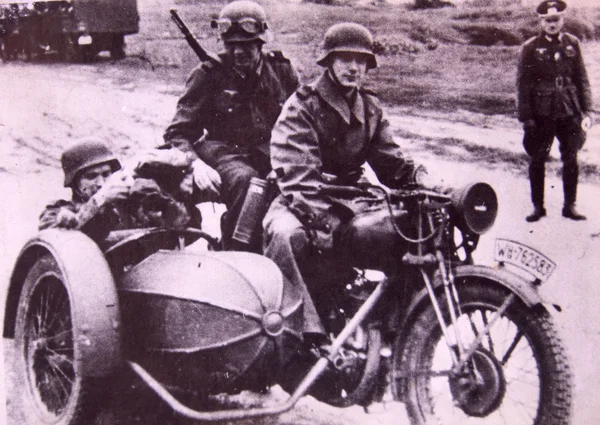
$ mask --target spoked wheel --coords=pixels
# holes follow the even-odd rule
[[[403,356],[394,362],[395,383],[405,394],[407,408],[412,424],[511,425],[565,425],[569,423],[572,400],[572,378],[566,354],[549,313],[541,307],[530,309],[515,297],[506,311],[492,326],[490,331],[463,369],[457,374],[448,373],[452,368],[451,355],[433,309],[430,305],[418,317],[407,339]],[[456,320],[463,346],[469,346],[493,320],[495,313],[511,294],[502,288],[473,283],[457,284],[462,313]],[[448,333],[454,336],[454,326],[448,326]],[[446,323],[450,323],[449,315],[445,313]],[[446,305],[443,298],[439,304]]]
[[[27,424],[48,424],[65,425],[86,424],[93,410],[91,402],[94,398],[92,391],[98,388],[96,379],[81,376],[78,364],[78,348],[73,336],[73,330],[76,325],[73,320],[70,296],[63,276],[53,257],[46,254],[38,260],[30,270],[25,281],[19,304],[16,328],[16,337],[19,373],[22,378],[20,391],[23,399],[23,412]]]

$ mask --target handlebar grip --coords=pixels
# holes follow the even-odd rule
[[[346,186],[330,185],[324,184],[319,187],[319,193],[327,195],[342,197],[372,196],[370,192],[364,189],[351,186]]]

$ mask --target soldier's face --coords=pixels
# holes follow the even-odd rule
[[[109,176],[113,174],[110,164],[102,164],[90,167],[82,171],[76,182],[75,187],[77,193],[85,199],[88,199],[96,193],[105,183]]]
[[[250,71],[255,69],[259,63],[262,45],[261,41],[245,41],[243,42],[225,42],[225,48],[233,59],[234,67],[246,72]]]
[[[367,70],[367,56],[359,53],[344,52],[334,53],[330,68],[339,83],[346,88],[356,88],[360,87],[365,77]]]
[[[564,25],[564,18],[561,16],[548,16],[550,17],[545,17],[541,19],[541,25],[542,29],[546,34],[551,35],[557,35],[562,29]]]

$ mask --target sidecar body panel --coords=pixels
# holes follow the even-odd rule
[[[198,382],[210,392],[231,390],[231,386],[246,387],[241,381],[248,383],[263,377],[274,376],[287,361],[284,356],[289,346],[299,342],[302,323],[302,298],[291,289],[275,264],[267,258],[254,254],[238,252],[213,252],[159,251],[130,269],[119,279],[118,287],[125,327],[124,340],[131,357],[140,362],[164,384],[177,387],[198,386]]]

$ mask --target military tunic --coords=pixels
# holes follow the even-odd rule
[[[264,220],[264,254],[276,262],[286,277],[304,293],[305,333],[322,333],[322,327],[313,302],[307,290],[304,278],[307,269],[315,266],[310,257],[311,244],[303,215],[317,217],[334,227],[337,219],[330,209],[331,201],[318,193],[318,186],[331,180],[327,175],[333,176],[338,184],[356,184],[362,167],[367,161],[381,182],[392,187],[400,187],[412,177],[415,165],[404,157],[399,146],[393,139],[388,122],[376,97],[368,91],[361,90],[353,97],[347,98],[326,71],[315,83],[301,88],[287,101],[272,133],[271,140],[271,165],[278,175],[278,185],[282,193],[272,204]]]
[[[95,202],[93,197],[86,201],[79,197],[74,195],[71,200],[57,200],[47,205],[40,216],[38,226],[39,230],[54,228],[79,229],[97,242],[103,240],[111,230],[119,230],[129,228],[128,225],[116,209],[108,205],[100,206]],[[61,211],[68,211],[77,215],[77,220],[67,222],[61,220]]]
[[[517,83],[518,97],[518,119],[526,125],[523,142],[526,151],[531,157],[530,169],[531,195],[534,206],[543,208],[545,163],[554,139],[558,137],[563,166],[563,181],[565,205],[571,205],[575,203],[578,174],[577,153],[585,141],[585,134],[580,127],[582,116],[590,111],[592,104],[590,88],[579,41],[575,36],[567,33],[562,33],[554,37],[542,34],[527,41],[523,46],[518,67]]]
[[[209,165],[218,171],[222,180],[221,196],[228,209],[223,231],[225,239],[230,236],[242,206],[249,181],[253,177],[265,177],[270,170],[269,157],[269,142],[271,131],[285,101],[298,88],[298,77],[290,62],[279,52],[262,53],[260,65],[255,73],[244,76],[234,69],[228,54],[221,54],[222,66],[204,63],[193,70],[187,81],[185,92],[179,100],[176,113],[164,136],[166,142],[186,152],[192,152]],[[202,136],[205,129],[208,133],[205,141],[196,143]]]

